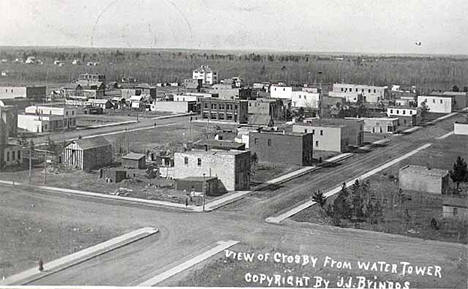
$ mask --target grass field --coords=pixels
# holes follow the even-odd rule
[[[183,276],[171,282],[162,282],[166,286],[241,287],[245,286],[254,287],[303,287],[326,288],[324,284],[316,287],[318,281],[314,277],[320,277],[330,281],[328,288],[339,288],[340,277],[351,277],[362,276],[373,281],[385,281],[398,282],[401,287],[384,287],[388,288],[403,288],[404,282],[409,282],[409,288],[462,288],[464,283],[462,270],[464,270],[463,259],[451,263],[453,267],[451,273],[458,272],[458,277],[445,278],[441,279],[433,276],[404,275],[385,272],[373,272],[358,268],[357,262],[375,260],[376,256],[369,253],[358,254],[353,251],[345,254],[341,250],[329,256],[318,248],[328,244],[318,244],[311,240],[293,250],[289,244],[279,242],[269,246],[241,243],[229,249],[230,252],[240,253],[240,259],[233,258],[232,255],[228,257],[225,252],[212,259],[206,264],[198,265]],[[305,265],[280,261],[274,257],[277,253],[289,256],[306,255],[316,258],[315,266],[311,262]],[[276,275],[283,277],[293,276],[292,280],[306,276],[311,278],[308,286],[298,283],[288,284],[287,280],[279,279],[279,284],[269,284],[265,277],[260,284],[261,275],[271,276]],[[341,268],[333,267],[324,261],[328,257],[336,261],[348,261],[351,267]],[[398,256],[392,256],[381,251],[379,261],[393,262],[398,263]],[[269,254],[269,259],[265,261],[259,261],[257,256]],[[253,255],[252,261],[245,261],[243,253]],[[358,288],[356,280],[352,288]],[[257,276],[256,283],[254,280],[253,275]],[[375,288],[366,286],[360,288]],[[417,265],[423,265],[420,261]]]
[[[2,198],[5,203],[0,210],[0,238],[3,242],[0,248],[0,278],[37,266],[39,258],[47,262],[83,249],[104,241],[121,234],[122,230],[109,230],[97,223],[90,224],[85,217],[77,219],[70,219],[67,212],[58,206],[53,210],[62,211],[60,219],[49,219],[48,211],[44,209],[40,201],[36,198],[29,197],[21,198],[14,197],[15,191],[2,191]]]

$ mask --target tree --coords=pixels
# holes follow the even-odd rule
[[[430,110],[428,106],[427,105],[426,101],[423,101],[418,108],[419,111],[421,116],[421,119],[424,121],[428,111]]]
[[[312,200],[318,204],[321,208],[325,208],[324,207],[326,203],[326,198],[323,193],[318,190],[317,193],[316,191],[312,197]]]
[[[351,209],[350,205],[348,201],[349,193],[347,189],[345,184],[343,184],[342,188],[337,197],[334,201],[333,204],[332,210],[333,214],[332,216],[333,218],[342,219],[350,219],[351,215]]]
[[[251,175],[255,175],[256,169],[258,162],[258,157],[256,153],[255,152],[251,155],[250,166],[250,173]]]
[[[468,181],[468,173],[467,164],[464,159],[459,156],[458,156],[456,161],[453,166],[453,170],[450,171],[450,176],[453,181],[457,184],[457,191],[459,190],[459,186],[460,182],[464,182]]]
[[[452,91],[455,92],[459,92],[459,87],[456,85],[455,84],[452,88]]]

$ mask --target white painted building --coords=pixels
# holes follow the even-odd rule
[[[293,89],[291,86],[287,86],[277,85],[272,84],[270,88],[270,97],[272,98],[287,99],[291,100],[292,99],[292,95]]]
[[[329,97],[338,97],[344,99],[346,102],[355,103],[362,97],[359,93],[353,93],[329,91],[328,94]]]
[[[451,113],[452,111],[452,97],[448,96],[426,96],[422,95],[424,96],[418,96],[418,100],[417,103],[419,108],[424,101],[429,109],[429,112],[440,113]]]
[[[465,122],[455,122],[454,125],[454,134],[457,135],[464,135],[468,136],[468,120]]]
[[[292,95],[291,99],[292,107],[299,108],[310,108],[317,109],[319,108],[320,94],[321,93],[302,90],[300,91],[292,91]]]
[[[375,86],[355,84],[335,83],[332,90],[335,93],[340,93],[343,95],[348,95],[354,97],[358,94],[362,95],[363,101],[371,103],[376,103],[381,100],[385,99],[387,92],[388,88],[385,86]]]
[[[218,79],[218,73],[212,70],[209,66],[205,65],[200,66],[202,67],[193,70],[192,78],[195,79],[201,79],[203,84],[207,84],[211,85],[217,83]]]
[[[387,116],[408,116],[417,115],[418,113],[418,109],[414,107],[409,107],[405,106],[399,107],[397,106],[387,107]]]
[[[23,114],[18,116],[18,128],[23,129],[30,132],[39,133],[55,131],[59,131],[65,128],[76,127],[76,123],[72,121],[69,125],[67,120],[60,116],[54,115],[41,115],[27,114]]]

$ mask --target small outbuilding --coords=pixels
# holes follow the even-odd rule
[[[399,185],[400,189],[407,191],[425,192],[429,193],[438,194],[444,194],[448,191],[449,187],[449,174],[447,170],[438,169],[430,168],[422,166],[410,165],[402,167],[399,171]]]
[[[468,198],[466,197],[454,196],[445,196],[443,199],[443,217],[446,218],[452,218],[468,220]]]
[[[62,163],[67,166],[87,171],[103,167],[112,163],[113,155],[112,145],[103,137],[96,137],[94,138],[74,140],[66,146],[62,155]]]
[[[146,158],[144,154],[142,154],[130,152],[126,155],[122,157],[122,163],[123,167],[127,168],[144,169],[146,166]]]
[[[105,180],[106,182],[113,183],[118,183],[127,178],[127,175],[125,170],[120,170],[112,168],[110,169],[101,169],[100,174],[100,178],[106,179]]]
[[[176,179],[176,190],[185,190],[188,192],[194,191],[197,192],[202,192],[209,196],[215,196],[219,195],[224,192],[219,190],[218,185],[218,181],[217,177],[188,177],[184,178]]]

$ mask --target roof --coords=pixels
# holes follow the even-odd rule
[[[413,107],[408,105],[403,105],[401,106],[389,106],[388,109],[410,109],[415,110],[419,109],[417,107]]]
[[[122,159],[133,160],[139,160],[146,157],[144,156],[146,155],[137,153],[131,152],[122,157]]]
[[[110,99],[89,99],[88,101],[92,103],[99,103],[104,104],[110,101]]]
[[[345,127],[352,124],[358,124],[363,122],[363,120],[357,119],[344,119],[330,118],[326,118],[324,119],[313,119],[307,122],[301,123],[297,123],[294,125],[303,126],[312,126],[331,127]]]
[[[209,139],[207,140],[200,140],[192,144],[196,147],[204,147],[205,145],[209,147],[210,148],[212,148],[217,149],[215,148],[224,149],[231,149],[244,150],[245,148],[245,144],[241,143],[237,143],[232,141],[220,140]]]
[[[202,150],[196,150],[188,151],[180,153],[174,153],[176,154],[180,154],[185,155],[183,154],[194,155],[237,155],[246,153],[250,153],[249,151],[237,150],[215,150],[214,149],[206,151]]]
[[[434,168],[430,168],[422,166],[414,165],[407,165],[407,166],[400,168],[400,173],[402,171],[426,176],[443,177],[447,175],[448,171],[446,170]]]
[[[277,135],[294,136],[303,136],[307,134],[312,134],[310,133],[290,132],[282,131],[276,131],[263,130],[259,131],[252,131],[249,133],[254,134],[264,134]]]
[[[198,177],[194,176],[192,177],[180,178],[176,180],[191,181],[197,182],[202,181],[206,181],[217,180],[217,177],[211,177],[207,176],[203,177]]]
[[[249,115],[248,122],[248,124],[259,125],[271,126],[273,125],[273,121],[271,116],[266,114],[251,114],[253,115]]]
[[[95,138],[81,139],[79,139],[72,142],[76,143],[82,150],[97,148],[101,147],[110,146],[111,144],[103,137],[93,137]]]

